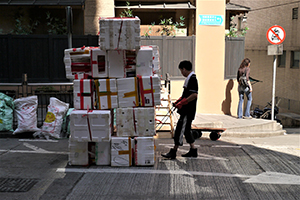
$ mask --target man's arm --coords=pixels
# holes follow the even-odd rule
[[[197,99],[198,94],[197,93],[193,93],[185,99],[187,99],[187,102],[190,102],[196,99]]]

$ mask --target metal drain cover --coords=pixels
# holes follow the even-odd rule
[[[26,192],[30,190],[38,181],[37,179],[15,178],[0,178],[0,192]]]

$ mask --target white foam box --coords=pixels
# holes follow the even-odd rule
[[[123,50],[108,50],[107,53],[108,57],[108,61],[107,63],[109,70],[109,78],[124,78],[126,77],[125,70],[126,59],[125,56],[125,51]]]
[[[95,145],[95,164],[98,165],[110,165],[111,163],[111,141],[105,141],[101,142],[96,142]]]
[[[152,76],[153,74],[153,49],[151,48],[141,48],[141,49],[137,51],[136,62],[136,74],[142,76]]]
[[[116,50],[114,49],[124,50],[139,49],[141,45],[140,44],[140,20],[138,17],[132,18],[117,18],[112,17],[108,18],[100,18],[99,21],[99,43],[100,49],[105,50]]]
[[[134,157],[136,167],[137,166],[150,166],[154,165],[155,161],[155,149],[154,138],[152,137],[136,137],[134,138],[135,142],[135,146],[134,153],[135,151]]]
[[[94,105],[94,83],[92,79],[82,79],[78,80],[74,80],[73,83],[73,90],[74,108],[77,109],[93,109]]]
[[[112,130],[111,117],[111,111],[109,110],[73,110],[70,115],[70,132],[71,136],[74,141],[83,142],[93,142],[110,141],[111,139]]]
[[[134,113],[135,131],[136,132],[135,136],[154,136],[156,132],[155,129],[155,108],[153,107],[137,107],[135,108],[134,109]]]
[[[88,142],[80,142],[74,141],[71,139],[69,139],[69,152],[68,157],[69,165],[87,165],[89,164],[88,147]]]
[[[159,46],[157,45],[151,45],[147,46],[141,46],[141,49],[145,49],[149,48],[152,49],[152,62],[153,70],[153,74],[157,74],[159,73],[161,69],[160,65],[160,61]]]
[[[119,108],[130,107],[134,107],[139,105],[138,91],[137,82],[137,78],[135,77],[131,77],[129,78],[123,78],[117,79],[118,97],[118,106]]]
[[[117,108],[116,111],[116,125],[117,130],[116,132],[117,136],[121,137],[124,136],[134,136],[136,135],[135,130],[135,125],[134,121],[133,108]]]
[[[111,142],[111,166],[130,166],[132,165],[132,161],[133,151],[134,151],[132,143],[135,141],[129,137],[112,137]]]
[[[96,108],[101,110],[102,109],[110,109],[117,108],[118,106],[118,95],[117,90],[116,79],[96,79],[94,80],[95,86],[95,93],[97,101]]]
[[[139,99],[140,105],[141,106],[145,107],[150,106],[160,105],[161,103],[161,93],[160,88],[161,82],[159,77],[157,76],[138,76],[139,95]]]
[[[136,136],[151,136],[155,135],[155,108],[153,107],[137,107],[135,108],[117,108],[116,111],[116,120],[117,128],[116,135],[121,137],[124,136],[129,136],[127,137]]]

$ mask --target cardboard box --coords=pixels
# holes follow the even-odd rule
[[[111,17],[109,18],[100,18],[99,21],[99,43],[100,49],[105,50],[126,50],[139,49],[140,47],[140,20],[138,17],[132,18],[117,18]]]
[[[118,97],[118,106],[119,108],[132,107],[138,106],[139,104],[138,94],[137,81],[136,77],[133,77],[129,78],[123,78],[117,79]]]
[[[136,137],[134,138],[135,142],[135,158],[134,158],[136,167],[137,166],[150,166],[154,165],[155,161],[155,149],[154,138],[152,137]]]
[[[82,165],[84,166],[89,164],[88,147],[88,142],[80,142],[74,141],[71,139],[69,139],[69,152],[68,157],[69,165]]]
[[[151,136],[155,135],[155,111],[154,107],[138,107],[134,108],[117,108],[116,111],[116,118],[117,130],[116,135],[120,137],[126,136],[130,137],[131,136]]]
[[[103,141],[101,142],[97,142],[95,145],[96,149],[95,150],[95,164],[98,165],[110,165],[111,163],[111,141]]]
[[[161,103],[161,99],[160,94],[161,96],[160,86],[161,82],[159,77],[157,76],[138,76],[139,92],[140,106],[147,107],[147,106],[151,106],[160,105]]]
[[[94,80],[96,91],[96,98],[97,100],[96,105],[96,109],[109,109],[118,108],[118,95],[117,90],[116,79],[98,79]]]
[[[94,84],[93,80],[89,79],[82,79],[80,80],[74,80],[73,83],[73,90],[74,108],[77,109],[93,109],[94,105]]]
[[[93,142],[110,141],[111,139],[112,130],[111,117],[111,111],[107,110],[73,110],[70,115],[70,131],[72,139],[79,142]]]
[[[132,164],[133,147],[132,145],[133,141],[134,140],[129,137],[112,137],[111,142],[111,166],[131,166]]]

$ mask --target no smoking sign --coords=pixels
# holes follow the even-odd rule
[[[267,32],[266,36],[268,40],[271,44],[276,45],[281,44],[284,40],[286,36],[285,30],[280,26],[276,25],[275,25],[271,27],[270,27]]]

